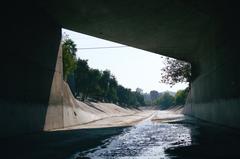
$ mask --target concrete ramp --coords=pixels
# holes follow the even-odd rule
[[[48,130],[64,128],[75,126],[86,123],[94,121],[108,117],[116,116],[120,116],[134,114],[138,111],[137,110],[125,109],[121,107],[111,103],[101,103],[87,102],[85,103],[77,100],[73,95],[67,83],[62,80],[56,72],[54,79],[51,92],[52,96],[50,96],[50,100],[45,121],[44,130]],[[61,95],[61,101],[55,102],[54,101],[56,94]],[[61,72],[62,63],[58,62],[56,68],[58,70]],[[56,90],[57,88],[61,90],[58,94]],[[58,61],[62,61],[59,57]]]
[[[72,94],[70,89],[67,83],[63,81],[63,100],[62,105],[58,105],[56,106],[50,105],[48,109],[45,125],[44,130],[48,131],[49,130],[64,128],[75,126],[88,123],[91,122],[105,118],[112,117],[122,116],[127,115],[132,115],[138,112],[137,110],[125,109],[121,107],[111,103],[100,103],[88,102],[86,103],[76,100]]]
[[[62,60],[62,52],[60,48],[58,55],[55,71],[51,88],[51,91],[45,119],[44,130],[48,130],[67,127],[77,125],[83,123],[90,122],[90,121],[105,117],[107,115],[101,111],[93,108],[82,102],[76,100],[72,94],[70,89],[67,83],[63,81]]]

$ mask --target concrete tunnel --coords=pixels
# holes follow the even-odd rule
[[[12,0],[2,4],[1,14],[2,18],[1,29],[2,27],[1,57],[0,68],[1,72],[0,85],[0,117],[1,137],[33,132],[42,131],[47,121],[53,121],[48,127],[64,127],[61,122],[62,118],[64,101],[63,96],[63,89],[60,42],[61,38],[61,28],[65,28],[86,34],[120,43],[145,50],[187,61],[192,64],[192,78],[191,87],[184,113],[204,120],[240,129],[240,85],[239,48],[239,30],[240,26],[237,5],[229,1],[185,0],[127,0],[123,1],[103,0],[82,0],[76,1],[72,0],[64,1],[47,0],[41,1],[37,0],[30,2],[24,0],[20,2]]]

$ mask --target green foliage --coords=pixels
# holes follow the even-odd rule
[[[90,69],[88,73],[87,92],[86,92],[88,96],[90,96],[94,98],[99,98],[100,95],[101,97],[101,88],[99,84],[99,82],[101,78],[101,72],[97,69]]]
[[[138,91],[134,92],[134,93],[136,97],[136,102],[137,106],[144,106],[145,104],[144,97],[141,93],[140,95],[140,92],[136,92]]]
[[[67,38],[68,39],[63,40],[62,44],[62,48],[63,64],[63,74],[64,80],[67,80],[68,74],[69,76],[72,72],[73,73],[77,66],[76,63],[77,62],[76,58],[76,54],[77,48],[76,50],[76,45],[72,40]]]
[[[86,99],[86,98],[93,99],[100,101],[119,103],[125,106],[136,106],[145,105],[143,96],[138,92],[133,92],[129,89],[124,88],[124,87],[119,85],[116,79],[109,70],[101,71],[97,69],[91,69],[88,65],[88,60],[76,59],[76,54],[77,50],[76,45],[73,41],[66,36],[62,42],[63,64],[63,76],[65,81],[70,74],[74,74],[76,89],[75,87],[76,92],[74,92],[76,96],[81,96],[82,101]]]
[[[107,98],[107,97],[109,93],[108,94],[109,89],[111,74],[109,70],[106,70],[102,72],[102,76],[99,82],[101,88],[103,92],[102,93],[103,100],[105,100],[106,102]]]
[[[123,106],[128,104],[128,100],[129,92],[130,90],[123,87],[124,86],[118,85],[117,87],[117,91],[118,101],[120,105],[124,105]]]
[[[171,106],[175,105],[175,101],[174,103],[175,100],[173,96],[172,96],[167,92],[166,92],[161,96],[160,97],[156,102],[156,104],[160,106],[162,109],[166,109],[170,107]]]
[[[94,99],[100,101],[118,103],[123,106],[140,106],[145,105],[144,98],[139,92],[133,92],[129,89],[123,87],[123,86],[119,85],[116,79],[111,73],[109,70],[101,71],[94,69],[89,68],[87,61],[88,60],[84,60],[78,59],[77,62],[77,66],[75,72],[74,71],[76,86],[76,94],[77,96],[81,96],[81,99],[84,100],[88,98]]]
[[[118,84],[116,78],[112,75],[111,75],[109,80],[108,80],[109,82],[107,92],[107,96],[105,97],[108,102],[111,102],[116,103],[118,99],[117,94],[117,88]]]
[[[88,65],[87,60],[83,60],[79,59],[77,61],[77,67],[74,73],[75,74],[76,90],[76,95],[79,96],[81,91],[82,94],[84,94],[82,97],[83,101],[85,99],[85,94],[87,94],[89,74],[89,69],[90,69]]]
[[[157,100],[156,100],[152,103],[155,105],[157,105],[161,107],[159,108],[166,109],[172,106],[177,105],[184,105],[186,101],[187,96],[189,91],[189,88],[185,88],[187,89],[177,91],[175,95],[176,96],[172,96],[169,92],[161,93],[159,93],[160,95]],[[150,105],[152,104],[150,103],[149,103]]]
[[[165,63],[165,67],[162,69],[163,73],[161,74],[162,76],[161,82],[163,83],[170,84],[172,86],[176,84],[176,83],[183,82],[190,82],[191,74],[191,65],[189,63],[175,59],[170,58],[166,58]]]
[[[189,90],[187,87],[185,90],[181,90],[177,91],[176,95],[175,96],[175,104],[178,105],[184,105],[186,101],[186,100]]]
[[[119,85],[117,88],[118,103],[123,106],[144,106],[145,104],[143,95],[142,95],[138,92],[132,92],[131,89],[124,88],[123,86]]]

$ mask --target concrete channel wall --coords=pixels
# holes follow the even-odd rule
[[[227,126],[236,128],[240,128],[240,92],[239,94],[240,86],[240,71],[238,55],[239,54],[239,50],[237,42],[238,40],[237,34],[240,32],[236,30],[237,25],[230,25],[231,23],[227,23],[228,20],[224,19],[224,22],[220,28],[220,24],[216,24],[211,26],[206,34],[205,38],[199,43],[199,47],[197,51],[198,57],[199,55],[197,67],[193,67],[192,73],[195,77],[191,84],[191,90],[188,97],[187,103],[185,107],[185,113],[192,116],[211,122],[216,123]]]
[[[0,137],[10,136],[25,133],[29,133],[43,130],[48,106],[49,102],[54,105],[61,104],[62,94],[61,88],[53,87],[53,85],[60,85],[53,82],[57,77],[60,78],[60,74],[59,70],[56,70],[56,64],[61,38],[61,27],[48,15],[39,8],[33,6],[29,7],[24,1],[17,3],[7,2],[2,5],[2,7],[8,10],[1,10],[1,15],[3,15],[1,27],[3,41],[1,44],[1,49],[0,68],[1,72],[0,85]],[[56,82],[60,82],[57,79]]]

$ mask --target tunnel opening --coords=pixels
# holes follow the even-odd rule
[[[86,130],[68,130],[63,128],[78,125],[81,116],[84,123],[100,119],[94,117],[92,113],[101,114],[103,118],[107,114],[114,114],[103,107],[114,108],[119,114],[125,110],[110,104],[105,105],[88,103],[82,104],[75,100],[67,84],[63,82],[62,58],[60,45],[61,37],[61,27],[65,27],[70,29],[139,48],[181,59],[192,63],[192,79],[189,102],[185,106],[185,113],[199,119],[239,130],[240,126],[239,105],[240,72],[238,52],[239,23],[235,20],[239,18],[239,7],[235,3],[227,1],[193,1],[163,0],[159,1],[154,0],[147,2],[143,0],[133,1],[97,1],[93,0],[76,2],[72,0],[59,2],[51,1],[36,1],[32,2],[24,1],[19,2],[13,1],[4,3],[1,12],[3,16],[3,35],[1,63],[1,87],[0,98],[1,154],[6,158],[20,158],[43,158],[52,157],[61,158],[72,152],[75,144],[92,142],[96,139],[100,143],[109,134],[117,134],[114,128],[109,131],[105,129]],[[226,158],[238,158],[237,149],[239,141],[239,134],[235,132],[224,131],[220,133],[219,128],[213,127],[217,130],[208,132],[208,127],[202,128],[203,136],[199,136],[202,146],[188,146],[190,153],[186,153],[185,147],[179,150],[175,155],[180,152],[186,155],[179,158],[191,158],[195,156],[205,158],[216,158],[222,155]],[[86,113],[86,106],[91,113]],[[56,146],[60,152],[55,152]],[[39,156],[38,150],[43,150]],[[204,148],[206,142],[209,147]],[[66,152],[62,152],[64,146]],[[158,46],[168,46],[162,48]]]
[[[135,76],[135,78],[128,78],[126,82],[133,80],[133,83],[137,83],[140,80],[144,80],[144,75],[151,79],[151,74],[144,73],[152,71],[156,74],[158,74],[157,79],[155,79],[157,85],[160,85],[161,70],[165,67],[166,75],[166,81],[174,70],[177,74],[172,76],[175,83],[171,82],[165,82],[165,83],[173,85],[179,82],[185,82],[184,90],[188,85],[186,77],[173,77],[181,74],[175,70],[178,70],[180,68],[187,69],[182,66],[190,66],[188,63],[171,58],[144,51],[119,44],[101,40],[85,35],[72,32],[64,29],[63,32],[64,36],[70,39],[73,38],[78,45],[74,46],[77,48],[76,55],[79,59],[75,61],[80,62],[82,68],[88,68],[84,70],[82,69],[79,70],[86,73],[86,70],[100,72],[95,74],[101,77],[93,82],[101,82],[101,78],[108,73],[110,81],[114,79],[117,83],[116,88],[120,87],[128,91],[123,93],[137,93],[142,96],[145,103],[144,95],[148,98],[150,97],[149,105],[142,105],[139,103],[125,103],[119,100],[114,101],[114,98],[105,98],[96,93],[98,89],[92,89],[96,90],[83,99],[84,93],[80,92],[79,94],[75,92],[78,88],[74,88],[73,80],[64,79],[73,87],[71,90],[75,97],[82,103],[86,104],[85,111],[90,111],[89,108],[98,110],[99,115],[100,113],[107,114],[111,111],[111,116],[106,118],[96,120],[91,123],[84,124],[86,128],[91,128],[91,124],[99,128],[107,124],[110,130],[114,127],[125,126],[131,126],[126,123],[129,120],[134,123],[135,117],[143,115],[144,113],[148,114],[143,123],[129,128],[123,128],[123,133],[120,133],[120,136],[126,138],[122,140],[118,138],[113,137],[103,141],[104,147],[101,146],[83,151],[79,149],[80,153],[78,152],[72,155],[71,158],[75,158],[88,157],[92,158],[97,157],[103,157],[103,158],[114,155],[115,157],[141,155],[142,151],[140,149],[150,149],[141,156],[152,156],[149,154],[152,150],[154,144],[158,150],[152,154],[161,153],[161,157],[165,156],[164,150],[167,146],[160,145],[156,142],[164,142],[164,135],[170,133],[174,134],[173,139],[169,144],[172,142],[179,146],[188,145],[191,143],[191,131],[188,127],[176,124],[177,129],[173,130],[168,122],[173,121],[181,120],[183,116],[179,114],[182,110],[183,101],[178,101],[181,106],[175,104],[175,94],[180,94],[185,92],[175,92],[167,90],[164,92],[159,92],[154,89],[150,89],[149,93],[144,93],[143,89],[138,85],[134,88],[125,88],[118,80],[120,76],[115,76],[116,68],[121,68],[125,72],[124,77],[128,76],[129,77]],[[166,120],[166,125],[160,125],[166,128],[163,134],[158,134],[163,130],[153,130],[154,134],[148,131],[151,129],[155,129],[152,124],[164,123],[163,120]],[[133,138],[138,138],[140,142],[147,142],[141,147],[139,144],[139,150],[130,145],[138,142],[129,138],[127,138],[133,135],[137,135]],[[160,113],[161,114],[155,113],[156,109],[170,109],[176,113],[175,115]],[[140,136],[144,131],[146,136],[152,135],[153,140],[149,141],[144,141],[144,138],[139,138]],[[89,46],[84,46],[84,42],[78,39],[86,39],[91,45]],[[91,80],[87,79],[85,82],[82,78],[83,85],[87,86]],[[156,63],[163,63],[164,60],[167,65],[159,67]],[[137,74],[135,74],[138,70],[141,74],[141,76],[136,78]],[[113,125],[120,120],[123,125]],[[130,144],[123,144],[127,140],[133,142]],[[122,113],[130,110],[131,112],[127,115]],[[161,99],[162,101],[166,105],[160,106]],[[116,90],[116,95],[120,95],[117,89]],[[138,64],[145,65],[141,68]],[[131,55],[131,52],[134,52],[136,55]],[[140,58],[141,54],[144,55],[142,59]],[[82,77],[87,75],[81,73]],[[116,151],[118,148],[122,153]],[[128,59],[132,63],[128,64]],[[186,71],[191,71],[189,67]],[[73,75],[78,73],[73,71]],[[137,89],[135,91],[131,91],[131,89]],[[148,60],[149,53],[151,57]],[[82,92],[85,89],[80,88]],[[123,100],[129,100],[127,97]],[[76,126],[77,128],[81,128],[81,126]],[[173,70],[176,66],[178,69]],[[68,77],[72,78],[72,74]],[[110,91],[110,93],[114,93],[114,91]],[[169,104],[168,100],[172,100]],[[69,129],[75,129],[73,125],[73,127]],[[143,120],[141,119],[137,119],[138,121]],[[110,154],[105,152],[109,152],[112,151]],[[119,153],[119,156],[114,153]],[[109,55],[113,57],[108,58]],[[78,80],[78,78],[74,78],[73,79]],[[108,90],[113,89],[109,87]],[[175,131],[179,134],[173,133]],[[68,129],[62,129],[67,131]],[[139,133],[138,135],[134,133]]]
[[[120,86],[124,85],[136,92],[144,94],[141,85],[144,85],[149,93],[145,92],[146,96],[150,96],[150,91],[152,91],[152,94],[157,93],[158,98],[163,93],[157,92],[159,91],[163,92],[167,92],[174,96],[177,91],[181,88],[185,90],[188,86],[190,81],[191,75],[191,67],[190,63],[171,58],[164,56],[159,55],[149,52],[138,49],[132,48],[132,47],[96,38],[89,36],[64,29],[63,30],[63,34],[65,38],[72,37],[77,44],[76,47],[76,58],[82,67],[86,67],[90,70],[82,70],[80,68],[80,74],[86,78],[87,74],[87,71],[96,71],[99,75],[101,79],[102,73],[108,73],[112,78],[118,85],[118,77],[120,80]],[[78,73],[73,71],[72,75],[67,81],[73,93],[78,99],[83,100],[84,96],[84,93],[76,91],[76,84],[76,80],[81,80],[87,85],[85,80],[81,79],[74,78]],[[93,93],[91,100],[97,102],[98,100],[103,101],[107,101],[108,99],[101,97],[98,93]],[[152,85],[153,80],[156,88],[147,88],[148,85]],[[149,104],[153,104],[158,99],[152,99],[152,101],[148,101]],[[154,71],[159,74],[157,78],[156,75],[153,74]],[[77,89],[82,89],[83,92],[85,90],[81,86]],[[117,77],[111,71],[116,72]],[[85,71],[86,73],[81,74],[81,71]],[[170,92],[171,89],[175,91]],[[95,91],[99,91],[96,88]],[[154,90],[154,89],[158,89],[158,91]],[[113,100],[108,102],[114,102]],[[97,79],[95,82],[98,83]],[[154,79],[151,81],[152,77]],[[78,85],[82,84],[80,82]],[[184,104],[183,102],[180,104]]]
[[[147,120],[132,127],[124,128],[119,130],[119,134],[109,137],[100,144],[86,149],[79,149],[69,157],[74,159],[86,157],[92,158],[99,157],[106,158],[110,156],[120,157],[148,157],[152,158],[156,157],[169,158],[187,158],[185,157],[194,158],[201,156],[203,158],[213,158],[217,156],[226,156],[235,158],[234,157],[238,155],[235,153],[239,137],[239,134],[235,134],[235,131],[214,125],[189,117],[184,117],[180,115],[174,115],[161,113],[159,114],[154,114],[153,119]],[[218,152],[219,149],[224,149],[223,145],[229,143],[230,140],[231,142],[225,152]],[[98,102],[93,100],[87,104],[96,108],[94,102]],[[225,137],[226,134],[231,134],[232,137]],[[171,108],[171,110],[177,112],[177,109]],[[81,47],[85,49],[90,49],[90,47]],[[189,76],[189,81],[191,81],[193,77]],[[175,60],[170,58],[165,57],[166,59]],[[205,154],[210,151],[208,150],[211,149],[211,153]],[[103,113],[108,113],[105,109]],[[105,122],[112,122],[114,121],[109,121],[105,120]],[[108,128],[108,130],[112,130],[112,128]],[[122,64],[124,62],[120,60]],[[138,91],[141,91],[140,87]],[[98,107],[101,111],[101,107]],[[217,133],[219,137],[216,137]],[[163,146],[162,143],[166,143]],[[191,96],[191,94],[187,96]],[[119,113],[121,113],[120,109]]]

